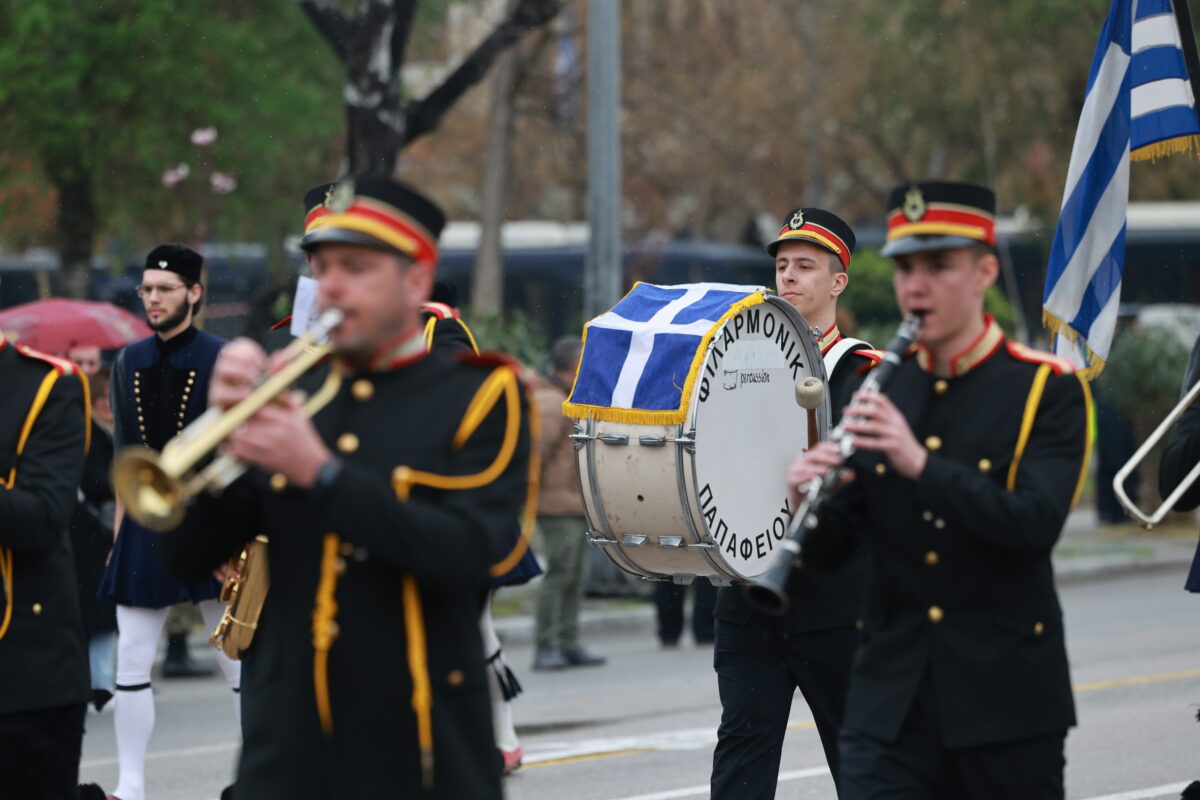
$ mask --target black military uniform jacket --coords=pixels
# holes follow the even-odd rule
[[[990,317],[983,337],[956,360],[954,376],[942,379],[930,373],[929,351],[918,350],[904,360],[887,392],[929,452],[925,468],[916,482],[895,475],[883,455],[862,450],[850,459],[858,478],[824,507],[819,528],[804,542],[803,559],[813,565],[837,563],[864,531],[870,548],[870,578],[860,647],[853,666],[844,725],[887,741],[896,739],[922,679],[932,682],[944,747],[964,747],[1002,742],[1065,731],[1075,720],[1062,623],[1050,555],[1080,486],[1087,463],[1090,396],[1086,385],[1062,360],[1008,341]]]
[[[787,587],[789,601],[787,613],[773,621],[777,632],[791,634],[853,627],[861,612],[867,576],[866,547],[859,547],[856,552],[835,570],[824,572],[807,567],[792,571]],[[848,402],[852,386],[856,386],[863,373],[878,361],[879,353],[864,343],[860,348],[847,353],[840,359],[829,378],[828,400],[832,410],[831,421],[835,426],[840,418],[842,407]],[[722,587],[718,592],[714,615],[720,621],[746,627],[755,613],[745,596],[745,586]],[[820,342],[822,353],[826,353],[842,337],[835,325]]]
[[[0,335],[0,484],[0,559],[4,594],[0,603],[0,714],[49,708],[85,702],[90,695],[88,669],[72,554],[67,530],[85,460],[87,403],[80,376],[71,362],[19,348]],[[28,423],[32,424],[22,444],[22,433]],[[41,396],[40,412],[34,408]]]
[[[205,498],[191,511],[202,523],[167,536],[171,568],[191,578],[220,563],[256,533],[269,535],[271,584],[253,646],[243,658],[243,750],[237,786],[246,797],[333,798],[433,797],[466,800],[501,797],[478,620],[491,566],[508,554],[515,525],[527,496],[529,437],[523,399],[513,368],[492,358],[436,350],[382,371],[344,375],[331,401],[313,418],[318,432],[346,465],[328,490],[295,491],[280,477],[251,471],[219,498]],[[431,488],[440,478],[448,475],[476,488]],[[422,751],[432,746],[432,762]]]

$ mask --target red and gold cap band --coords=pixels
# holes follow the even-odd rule
[[[973,239],[995,246],[995,218],[972,208],[950,204],[930,203],[927,210],[919,220],[911,221],[901,208],[894,209],[889,213],[886,238],[889,242],[907,236],[932,235],[957,236]]]
[[[781,229],[776,240],[772,244],[777,245],[783,241],[796,239],[813,241],[837,255],[844,269],[849,267],[851,256],[850,249],[842,239],[830,229],[806,220],[800,228],[794,229],[787,225]]]
[[[437,262],[436,241],[427,230],[405,213],[387,203],[360,195],[342,212],[333,212],[323,204],[313,208],[306,217],[305,235],[327,227],[354,231],[368,235],[374,238],[419,262]]]

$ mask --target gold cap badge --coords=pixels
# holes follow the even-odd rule
[[[788,223],[789,229],[794,230],[801,228],[804,224],[804,218],[802,209],[797,209],[791,217]]]
[[[324,203],[325,207],[333,213],[343,213],[353,204],[355,197],[355,188],[352,180],[345,180],[337,183],[328,190]]]
[[[921,219],[925,214],[927,210],[927,204],[919,187],[913,187],[906,193],[902,209],[904,216],[911,222],[915,222]]]

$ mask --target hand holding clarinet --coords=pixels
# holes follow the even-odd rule
[[[843,484],[853,479],[853,473],[844,466],[845,460],[858,449],[879,451],[887,455],[897,474],[914,480],[923,469],[927,452],[917,441],[904,417],[883,393],[906,352],[919,336],[921,317],[914,314],[906,317],[887,348],[884,358],[868,375],[843,412],[842,420],[826,441],[800,455],[788,470],[789,504],[796,510],[775,562],[747,591],[750,602],[765,614],[782,615],[787,609],[786,586],[806,535],[817,526],[820,506]]]

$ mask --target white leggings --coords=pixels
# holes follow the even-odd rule
[[[117,686],[135,686],[151,682],[151,671],[169,608],[158,609],[117,605],[118,640],[116,680]],[[211,631],[219,622],[225,607],[216,598],[196,603],[206,628]],[[226,679],[234,690],[240,688],[240,663],[229,658],[221,651],[217,651],[218,663]]]
[[[485,670],[488,681],[492,704],[495,741],[498,747],[504,750],[512,751],[519,748],[519,742],[515,729],[511,704],[511,700],[506,700],[500,684],[500,674],[509,670],[504,660],[502,648],[494,628],[491,615],[491,602],[495,592],[488,594],[480,620],[480,626],[485,662]]]
[[[144,766],[147,748],[155,723],[154,701],[150,688],[151,671],[168,610],[117,605],[118,640],[114,721],[118,753],[119,771],[118,785],[112,794],[124,800],[144,800]],[[240,686],[240,663],[217,651],[217,660],[224,676],[236,693]],[[213,629],[219,621],[225,607],[216,599],[197,603],[206,628]],[[240,732],[240,697],[234,693],[234,710]]]

